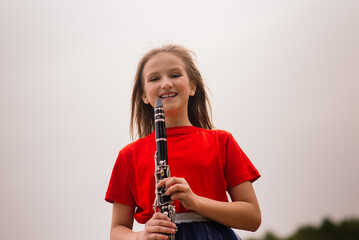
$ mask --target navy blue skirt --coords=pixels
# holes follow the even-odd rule
[[[213,221],[202,221],[200,222],[177,223],[178,230],[175,236],[175,240],[239,240],[240,238],[236,235],[232,229],[228,227]]]

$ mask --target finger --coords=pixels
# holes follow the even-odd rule
[[[152,217],[152,219],[161,219],[170,221],[170,218],[164,214],[160,212],[156,212]]]
[[[166,192],[165,194],[170,196],[171,195],[177,192],[190,192],[191,190],[188,184],[183,184],[179,183],[181,184],[175,184],[169,187]]]
[[[149,234],[159,233],[164,234],[172,234],[176,233],[176,228],[169,227],[157,226],[148,226],[146,230]]]
[[[167,189],[171,186],[177,184],[185,184],[189,185],[188,184],[184,178],[170,177],[172,178],[170,178],[165,182],[166,188]]]
[[[164,213],[162,213],[158,212],[154,213],[152,217],[146,224],[145,229],[145,233],[146,239],[168,239],[168,236],[164,235],[166,234],[175,234],[177,228],[175,224],[171,222],[167,215],[162,214]]]
[[[149,234],[147,238],[147,239],[156,240],[167,240],[168,238],[169,237],[163,234],[157,233],[152,233],[154,234]]]
[[[172,228],[176,228],[176,225],[170,221],[164,220],[152,220],[148,222],[146,226],[151,227],[157,226],[161,227]]]
[[[153,216],[147,223],[147,224],[145,225],[154,226],[158,225],[172,228],[176,228],[176,226],[175,224],[171,222],[170,218],[162,213],[158,212],[156,212]]]
[[[156,187],[158,188],[161,187],[166,184],[166,182],[171,178],[165,178],[161,180],[157,183]]]

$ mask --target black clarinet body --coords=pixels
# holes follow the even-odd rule
[[[161,180],[165,178],[170,177],[170,169],[168,164],[167,151],[167,141],[165,119],[162,100],[160,97],[156,102],[154,111],[155,131],[156,146],[157,150],[155,154],[155,173],[156,185]],[[171,205],[173,201],[171,200],[170,196],[165,195],[165,186],[160,187],[156,189],[156,198],[153,207],[155,212],[158,210],[170,218],[172,222],[175,222],[175,206]],[[168,235],[170,240],[175,240],[175,235],[173,234]]]

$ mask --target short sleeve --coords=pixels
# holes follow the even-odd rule
[[[246,181],[250,181],[253,182],[258,179],[260,175],[258,171],[246,155],[242,150],[236,141],[230,133],[228,133],[225,148],[226,153],[225,172],[225,176],[227,183],[227,189],[229,190],[237,185]]]
[[[131,189],[129,184],[127,167],[126,164],[125,157],[122,151],[120,152],[114,166],[106,194],[105,199],[106,201],[111,203],[116,202],[126,205],[135,207],[135,203]]]

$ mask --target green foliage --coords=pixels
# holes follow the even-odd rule
[[[271,232],[267,232],[263,238],[258,240],[359,240],[359,219],[347,219],[337,224],[326,217],[319,226],[313,226],[309,225],[300,227],[294,234],[286,238],[278,238],[275,234]]]
[[[275,233],[267,232],[264,238],[264,240],[277,240],[278,238],[273,234]]]

